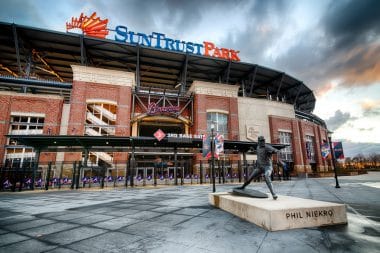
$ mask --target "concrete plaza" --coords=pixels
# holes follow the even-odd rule
[[[380,172],[371,172],[365,175],[339,178],[341,188],[336,190],[334,178],[309,179],[295,179],[291,181],[274,181],[274,187],[277,194],[347,204],[348,224],[334,226],[270,232],[219,209],[212,207],[208,202],[208,195],[211,191],[211,185],[175,186],[159,188],[144,188],[79,191],[64,191],[0,193],[0,252],[181,252],[309,252],[380,252]],[[267,192],[266,183],[253,183],[248,187]],[[237,185],[217,185],[217,191],[229,191]]]

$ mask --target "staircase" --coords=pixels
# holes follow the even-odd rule
[[[115,133],[115,128],[102,120],[103,119],[99,118],[90,112],[87,112],[86,117],[87,121],[88,121],[92,124],[101,127],[107,134],[108,135],[114,135]],[[102,115],[102,118],[106,118],[111,121],[116,121],[116,114],[114,114],[108,110],[98,105],[88,105],[88,107],[98,112]],[[112,165],[112,156],[105,152],[91,152],[91,154],[96,156],[97,158],[102,160],[108,164]],[[99,132],[93,129],[90,126],[85,128],[85,133],[90,136],[100,136],[103,135]]]

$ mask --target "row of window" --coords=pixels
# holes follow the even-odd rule
[[[18,143],[15,139],[9,138],[8,141],[8,146],[5,153],[5,167],[30,167],[34,159],[35,154],[33,148],[24,146]],[[44,117],[28,116],[11,116],[9,134],[24,134],[28,135],[35,134],[42,134],[45,120]]]

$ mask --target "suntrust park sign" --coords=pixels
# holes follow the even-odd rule
[[[172,51],[188,53],[197,55],[201,55],[235,61],[241,61],[238,55],[239,51],[231,49],[217,47],[214,43],[208,42],[198,43],[169,38],[164,33],[153,32],[149,35],[144,33],[136,32],[128,29],[127,26],[118,25],[113,29],[107,29],[108,19],[101,20],[94,12],[90,17],[84,16],[82,12],[79,18],[72,18],[71,21],[66,23],[66,29],[69,30],[75,28],[80,28],[85,35],[104,39],[109,33],[109,31],[115,32],[114,38],[116,41],[129,43],[133,45],[140,45],[160,49],[164,49]]]

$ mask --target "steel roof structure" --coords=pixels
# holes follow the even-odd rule
[[[258,65],[184,53],[119,42],[108,39],[99,39],[78,34],[53,31],[7,23],[0,23],[0,90],[15,90],[19,88],[25,92],[56,94],[64,96],[66,101],[70,99],[71,84],[73,80],[71,65],[80,65],[132,72],[136,73],[136,87],[153,87],[172,90],[181,82],[180,91],[186,92],[193,81],[197,80],[234,85],[239,85],[239,96],[278,99],[294,105],[296,109],[310,114],[315,106],[315,97],[312,91],[301,81],[283,72]]]
[[[93,151],[129,151],[132,147],[143,148],[150,147],[173,148],[189,148],[202,149],[203,143],[201,138],[171,138],[166,137],[160,141],[153,137],[145,137],[141,136],[135,137],[105,136],[85,136],[61,135],[57,136],[43,135],[8,135],[6,136],[24,145],[43,151],[72,151],[81,151],[84,149],[90,149]],[[255,151],[257,146],[257,142],[244,141],[224,140],[224,149],[228,151],[235,151],[242,152]],[[269,144],[278,149],[282,149],[288,145],[283,144]]]

